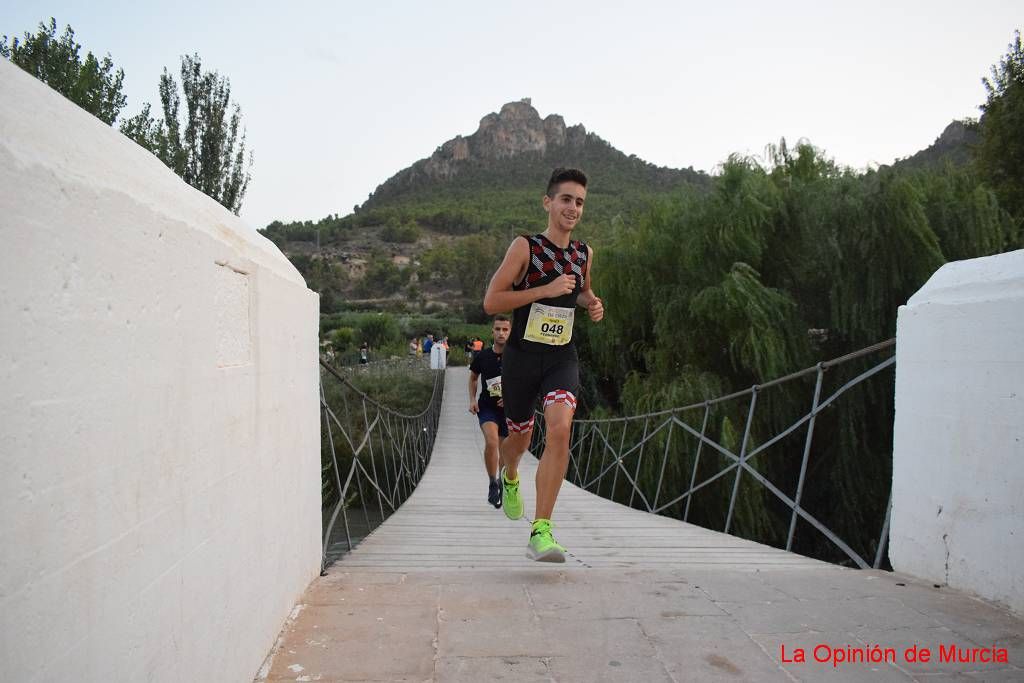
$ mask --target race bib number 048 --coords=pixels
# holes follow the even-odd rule
[[[571,341],[575,309],[543,305],[535,302],[531,306],[524,337],[524,340],[556,346],[566,345]]]

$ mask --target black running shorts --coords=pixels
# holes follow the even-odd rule
[[[550,352],[533,353],[520,350],[510,345],[505,348],[502,363],[502,392],[505,416],[512,430],[516,432],[515,426],[531,422],[539,398],[544,398],[546,403],[564,402],[575,410],[576,398],[579,388],[579,365],[575,345],[570,344]]]

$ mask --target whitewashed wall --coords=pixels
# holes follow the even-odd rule
[[[187,186],[150,154],[9,63],[0,59],[0,610],[0,679],[12,681],[248,681],[255,675],[294,603],[319,570],[320,526],[317,336],[318,300],[275,246],[212,200]]]
[[[1024,613],[1024,254],[1024,250],[944,265],[898,313],[893,491],[890,557],[895,570],[975,593]]]

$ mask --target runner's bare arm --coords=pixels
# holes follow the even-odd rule
[[[545,298],[552,298],[572,291],[575,286],[575,278],[571,275],[560,276],[547,285],[522,291],[514,291],[513,287],[514,283],[521,281],[526,272],[529,262],[529,245],[525,238],[517,237],[509,247],[501,264],[491,280],[483,301],[484,310],[489,315],[509,311]]]
[[[469,374],[468,390],[469,388],[469,411],[474,414],[478,413],[477,394],[477,384],[479,375],[471,371]]]
[[[588,260],[582,290],[577,297],[577,305],[581,306],[586,308],[591,319],[596,322],[600,321],[604,315],[603,302],[593,291],[591,287],[591,268],[594,251],[588,244]]]

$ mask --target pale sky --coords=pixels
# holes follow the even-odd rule
[[[1024,5],[1019,0],[810,2],[546,2],[229,2],[181,0],[150,7],[101,0],[62,2],[7,0],[0,7],[0,34],[19,35],[54,15],[61,31],[70,22],[84,51],[107,54],[124,70],[128,104],[120,118],[135,114],[144,100],[158,105],[157,80],[165,65],[177,76],[181,54],[198,52],[205,66],[231,78],[233,100],[240,103],[255,159],[252,181],[240,215],[256,229],[274,220],[301,220],[348,213],[389,176],[431,153],[448,138],[474,133],[481,118],[506,103],[529,96],[542,117],[560,113],[569,125],[581,123],[620,150],[661,166],[712,171],[731,153],[761,154],[768,143],[807,138],[841,164],[858,168],[894,161],[929,146],[951,120],[976,115],[985,95],[981,79],[1006,51],[1015,29],[1024,27]]]

